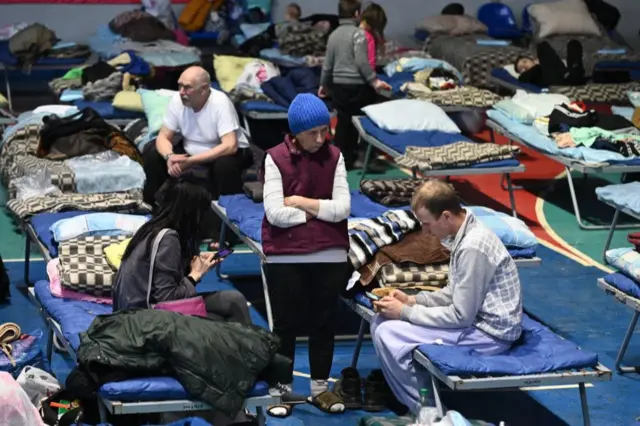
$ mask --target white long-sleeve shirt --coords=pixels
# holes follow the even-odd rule
[[[264,182],[263,195],[265,214],[268,222],[274,226],[281,228],[288,228],[303,224],[307,221],[305,211],[297,208],[284,205],[284,195],[282,177],[277,166],[269,154],[266,154],[264,166]],[[341,222],[349,217],[351,202],[346,169],[343,157],[340,153],[334,176],[332,198],[319,200],[319,206],[317,219],[334,223]],[[269,256],[269,262],[288,263],[338,263],[347,261],[347,253],[345,249],[334,248],[303,255],[279,255]]]

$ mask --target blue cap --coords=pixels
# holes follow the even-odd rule
[[[296,96],[289,107],[288,112],[288,121],[291,132],[296,135],[319,126],[330,126],[330,114],[327,107],[323,101],[315,95],[308,93],[303,93]]]

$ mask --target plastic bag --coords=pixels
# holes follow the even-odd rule
[[[44,426],[37,409],[31,402],[25,392],[9,373],[0,372],[0,425],[23,426]]]
[[[16,190],[16,199],[23,201],[32,198],[53,195],[60,196],[62,195],[62,191],[51,183],[51,179],[49,171],[45,168],[33,174],[26,175],[15,179],[10,183]]]
[[[32,404],[37,407],[40,406],[40,402],[57,392],[61,387],[58,381],[48,372],[32,366],[26,366],[20,373],[17,380],[29,398]]]
[[[12,348],[11,355],[13,362],[4,353],[0,352],[0,371],[8,372],[16,377],[23,368],[28,365],[45,369],[44,359],[40,344],[43,334],[41,330],[37,329],[29,334],[22,334],[19,339],[11,343]]]

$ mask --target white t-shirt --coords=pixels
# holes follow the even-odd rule
[[[235,131],[239,149],[249,147],[249,142],[240,127],[236,111],[232,103],[225,93],[211,88],[210,96],[202,109],[196,113],[192,108],[184,106],[178,94],[174,95],[169,104],[163,120],[164,126],[170,130],[181,134],[184,139],[184,150],[191,155],[195,155],[205,152],[219,144],[222,136]]]

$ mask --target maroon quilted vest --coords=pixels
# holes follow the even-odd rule
[[[335,172],[340,155],[340,149],[326,142],[321,149],[312,154],[298,149],[296,145],[287,137],[284,142],[272,148],[267,151],[280,171],[282,177],[284,197],[296,195],[314,199],[332,199]],[[266,255],[289,255],[313,253],[332,248],[341,248],[348,251],[349,244],[347,220],[336,223],[330,223],[313,218],[301,225],[289,228],[281,228],[271,225],[265,216],[262,223],[262,242],[263,250]]]

